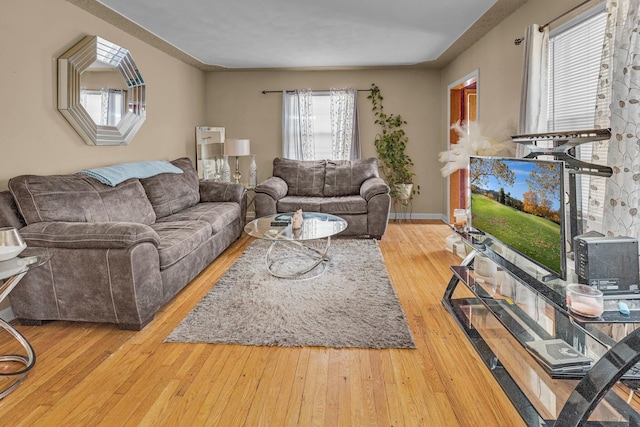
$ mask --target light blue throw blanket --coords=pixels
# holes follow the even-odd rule
[[[94,178],[107,185],[114,187],[118,184],[130,178],[146,178],[165,173],[171,173],[182,174],[183,170],[166,161],[143,161],[139,162],[124,163],[115,165],[91,169],[82,169],[79,173],[87,175]]]

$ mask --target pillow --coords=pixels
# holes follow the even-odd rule
[[[180,158],[170,163],[182,170],[183,174],[164,173],[140,180],[157,218],[161,218],[181,211],[189,207],[196,205],[200,200],[199,185],[199,178],[189,158]]]
[[[326,161],[322,160],[316,161],[307,161],[279,158],[275,158],[273,162],[273,175],[282,179],[288,184],[288,196],[298,196],[323,197],[324,193],[325,169]]]
[[[367,159],[360,159],[351,161],[345,160],[331,160],[327,161],[324,193],[325,197],[330,197],[356,195],[360,194],[360,188],[363,182],[370,178],[379,176],[378,171],[378,163],[376,158],[371,158]]]
[[[24,175],[13,178],[9,181],[9,188],[24,219],[27,224],[52,221],[77,222],[133,222],[149,225],[155,222],[156,216],[141,184],[138,179],[130,179],[113,188],[101,183],[95,179],[81,174],[73,175],[56,175],[46,176]]]

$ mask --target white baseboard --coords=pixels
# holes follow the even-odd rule
[[[395,219],[404,220],[408,219],[423,220],[439,220],[446,224],[448,223],[448,219],[445,215],[437,213],[398,213],[390,212],[389,216],[389,220],[397,220]]]

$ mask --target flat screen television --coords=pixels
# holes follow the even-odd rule
[[[564,163],[560,161],[535,159],[484,157],[471,157],[469,170],[471,194],[471,227],[504,244],[560,278],[566,279],[566,259],[564,201]]]

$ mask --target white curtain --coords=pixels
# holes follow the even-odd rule
[[[607,5],[608,18],[600,83],[602,93],[610,93],[611,101],[598,106],[597,117],[599,121],[609,115],[612,137],[607,146],[607,164],[613,168],[613,176],[606,180],[602,233],[609,236],[625,236],[640,237],[640,217],[638,213],[640,198],[640,66],[636,58],[640,58],[640,17],[639,12],[640,0],[608,0]],[[609,104],[610,111],[606,111]]]
[[[541,32],[537,23],[526,28],[524,40],[524,54],[519,127],[518,134],[524,134],[541,133],[547,131],[548,91],[548,61],[549,39],[548,26]],[[523,146],[517,143],[516,152],[516,157],[523,157],[529,151]]]
[[[352,88],[344,89],[337,89],[331,88],[330,93],[331,138],[332,144],[331,151],[333,160],[350,160],[359,159],[361,156],[358,127],[357,100],[357,90]]]
[[[283,158],[303,160],[310,160],[314,158],[315,146],[314,148],[313,111],[313,97],[311,89],[304,89],[292,91],[283,91]]]
[[[100,92],[101,94],[101,115],[99,125],[106,125],[110,124],[109,121],[110,103],[111,99],[110,94],[110,90],[107,88],[102,88]]]
[[[103,94],[106,90],[108,99],[107,104],[105,115],[106,116],[104,124],[111,126],[116,126],[121,120],[125,110],[124,101],[124,91],[115,89],[103,89]]]

